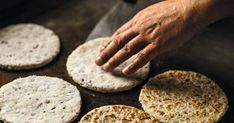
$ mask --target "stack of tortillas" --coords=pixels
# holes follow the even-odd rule
[[[37,68],[49,63],[49,62],[53,60],[55,56],[59,53],[60,49],[60,44],[58,36],[55,35],[54,32],[46,28],[39,25],[33,24],[18,24],[16,25],[12,25],[4,28],[0,30],[0,50],[1,48],[0,57],[0,66],[1,68],[10,69],[26,69]]]
[[[78,115],[80,111],[81,103],[81,99],[80,94],[76,87],[65,81],[61,79],[51,77],[41,76],[28,76],[30,77],[16,79],[14,81],[2,86],[0,89],[0,119],[12,123],[68,123],[74,120]]]
[[[126,76],[121,73],[122,69],[127,66],[130,62],[132,62],[135,57],[136,56],[134,56],[120,65],[120,66],[115,69],[113,73],[106,72],[100,67],[96,65],[94,61],[97,57],[99,53],[99,49],[103,43],[109,40],[109,38],[100,38],[89,41],[81,46],[80,46],[75,50],[72,53],[68,58],[66,66],[67,66],[67,70],[69,74],[73,79],[76,82],[81,86],[92,90],[105,93],[118,92],[128,90],[134,87],[142,82],[146,79],[149,72],[149,63],[135,73],[130,76]]]
[[[148,83],[142,88],[140,95],[139,100],[142,105],[143,109],[148,113],[154,118],[159,120],[160,122],[167,123],[189,123],[193,122],[206,123],[211,123],[218,122],[222,117],[225,113],[228,107],[228,101],[226,96],[222,89],[213,81],[205,76],[198,73],[193,72],[189,71],[169,71],[158,75],[150,79]]]
[[[160,123],[155,120],[150,118],[150,116],[145,112],[139,109],[133,107],[122,105],[111,105],[109,106],[105,106],[94,109],[81,118],[80,123]]]

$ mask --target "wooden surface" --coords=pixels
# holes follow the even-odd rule
[[[136,5],[132,4],[120,3],[116,4],[116,1],[110,0],[68,0],[64,2],[64,0],[33,0],[29,2],[27,1],[19,6],[0,12],[0,26],[2,27],[10,24],[26,22],[35,23],[43,25],[54,30],[56,34],[60,37],[62,46],[60,53],[53,62],[46,66],[35,70],[19,71],[12,71],[0,70],[0,85],[7,83],[19,77],[24,77],[30,75],[44,75],[62,78],[63,79],[77,86],[81,93],[82,99],[82,104],[81,113],[74,123],[78,122],[83,115],[94,108],[105,105],[116,104],[124,104],[142,108],[138,101],[139,94],[142,84],[133,89],[134,90],[113,94],[103,94],[94,92],[80,87],[68,76],[65,66],[68,55],[78,46],[84,42],[93,28],[102,16],[114,5],[115,6],[100,22],[89,37],[89,39],[101,36],[109,36],[113,31],[130,18],[138,11],[149,4],[138,0]],[[152,68],[151,75],[156,74],[169,69],[180,69],[197,71],[206,75],[216,81],[224,90],[228,96],[230,107],[222,122],[228,123],[234,121],[233,113],[234,114],[234,66],[234,59],[234,23],[229,19],[218,23],[208,28],[204,32],[193,39],[189,44],[177,51],[160,56],[154,63]]]

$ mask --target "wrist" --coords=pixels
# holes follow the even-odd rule
[[[180,0],[180,1],[183,5],[185,9],[186,12],[187,10],[187,16],[190,20],[191,18],[195,24],[200,24],[204,26],[210,25],[209,24],[221,19],[227,17],[234,15],[234,0]]]

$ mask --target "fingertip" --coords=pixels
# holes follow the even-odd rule
[[[128,67],[127,67],[123,69],[122,72],[124,75],[128,75],[132,73],[130,72]]]
[[[102,68],[107,72],[111,72],[112,71],[111,67],[109,63],[107,63],[103,65]]]
[[[103,61],[101,57],[99,56],[98,56],[95,61],[96,65],[100,66],[103,65]]]

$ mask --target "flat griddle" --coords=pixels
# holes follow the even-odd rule
[[[68,56],[73,50],[87,39],[91,39],[104,36],[109,36],[120,26],[140,10],[146,6],[158,1],[150,1],[140,0],[135,4],[118,1],[102,0],[68,0],[64,2],[64,0],[53,0],[49,1],[45,0],[33,0],[35,1],[30,1],[12,10],[12,15],[9,15],[5,18],[0,16],[0,26],[2,27],[10,24],[26,22],[35,23],[43,25],[54,30],[56,34],[60,37],[62,46],[61,52],[53,62],[41,68],[35,70],[17,71],[0,70],[0,85],[3,85],[19,77],[24,77],[30,75],[44,75],[62,78],[76,86],[80,90],[82,98],[82,104],[81,113],[74,123],[78,122],[83,115],[94,108],[106,105],[117,104],[123,104],[141,108],[138,98],[142,84],[129,91],[111,94],[104,94],[91,91],[81,87],[72,80],[67,73],[65,64]],[[234,115],[234,64],[234,22],[232,18],[230,18],[211,25],[200,34],[195,37],[187,45],[180,49],[160,56],[153,63],[151,67],[151,76],[162,72],[171,69],[190,70],[202,73],[216,81],[221,86],[228,96],[229,102],[229,110],[221,122],[228,123],[234,121],[233,113]],[[112,8],[102,19],[100,18],[111,8]]]

